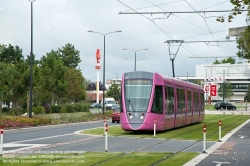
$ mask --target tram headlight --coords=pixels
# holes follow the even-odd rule
[[[144,117],[144,113],[142,113],[142,116],[141,114],[140,119],[143,119]]]
[[[130,115],[129,118],[132,119],[134,117]]]

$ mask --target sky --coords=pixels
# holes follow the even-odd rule
[[[79,66],[84,77],[88,80],[95,82],[97,78],[97,72],[95,68],[96,63],[95,54],[98,48],[101,52],[101,61],[100,80],[102,83],[103,77],[104,36],[100,34],[87,32],[90,30],[104,34],[106,34],[105,39],[105,80],[120,78],[124,72],[134,71],[135,63],[135,50],[141,50],[136,53],[136,71],[142,71],[157,72],[168,76],[172,76],[172,64],[170,60],[169,52],[176,55],[174,63],[175,76],[195,76],[195,65],[204,64],[212,64],[216,59],[204,57],[225,57],[217,59],[220,60],[230,56],[236,56],[237,48],[236,42],[204,42],[184,43],[190,41],[225,41],[228,34],[228,29],[238,27],[247,26],[245,21],[246,17],[246,12],[238,16],[230,23],[226,22],[222,23],[216,21],[217,16],[228,15],[228,13],[223,12],[199,13],[188,13],[158,14],[123,14],[126,12],[159,12],[196,11],[203,10],[212,11],[231,10],[233,7],[229,0],[139,0],[51,0],[37,0],[33,2],[33,52],[38,60],[52,50],[56,50],[68,43],[74,45],[76,49],[80,51],[81,62]],[[30,53],[31,19],[31,2],[27,0],[0,0],[0,11],[14,12],[15,22],[14,36],[16,44],[22,49],[25,56]],[[180,48],[175,44],[170,45],[164,42],[171,40],[184,40]],[[109,32],[123,31],[119,33],[111,33]],[[230,37],[230,40],[235,40],[235,37]],[[237,62],[242,60],[236,58]]]

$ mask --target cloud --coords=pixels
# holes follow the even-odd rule
[[[235,27],[246,26],[244,13],[240,15],[231,23],[222,23],[216,22],[216,16],[228,13],[173,14],[169,16],[164,14],[150,15],[119,14],[120,11],[131,11],[131,8],[141,11],[155,12],[168,11],[220,10],[232,9],[232,4],[228,2],[213,0],[209,1],[205,0],[181,1],[151,0],[119,0],[123,3],[120,3],[116,0],[52,0],[37,0],[33,3],[34,27],[34,53],[37,59],[49,52],[63,46],[67,43],[71,43],[79,50],[82,61],[80,67],[84,76],[89,80],[96,81],[95,58],[95,53],[96,49],[100,49],[103,56],[104,46],[104,36],[97,34],[86,32],[89,30],[105,33],[120,30],[123,32],[106,35],[105,43],[106,77],[108,79],[116,78],[116,72],[120,78],[123,72],[134,70],[134,60],[125,60],[124,58],[134,59],[134,53],[129,51],[124,51],[123,48],[135,50],[146,48],[149,50],[137,52],[137,59],[146,59],[137,61],[137,69],[154,72],[159,72],[166,75],[172,76],[172,65],[169,56],[168,45],[163,43],[167,40],[175,39],[189,41],[224,40],[228,33],[228,28]],[[211,56],[234,56],[237,51],[235,43],[194,43],[184,43],[180,49],[174,62],[175,74],[177,76],[195,75],[195,65],[207,63],[212,63],[215,59],[197,58],[190,58],[188,57]],[[14,11],[15,15],[15,43],[21,47],[25,55],[28,55],[30,51],[30,1],[1,0],[0,10],[7,11]],[[103,68],[103,57],[101,58],[101,67]],[[103,69],[100,73],[100,81],[102,78]],[[155,4],[161,4],[158,8]]]

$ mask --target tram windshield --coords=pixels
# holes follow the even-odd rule
[[[129,80],[125,80],[125,100],[126,108],[127,112],[146,112],[147,110],[150,98],[151,91],[152,89],[152,80],[144,79],[133,79]]]

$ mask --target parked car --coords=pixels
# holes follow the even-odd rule
[[[120,106],[119,104],[114,104],[111,106],[111,110],[113,110],[117,107],[121,107]]]
[[[112,122],[113,124],[116,120],[118,124],[120,121],[120,106],[117,106],[114,110],[112,114]]]
[[[232,105],[231,103],[225,102],[217,102],[214,106],[215,109],[217,110],[221,109],[220,110],[224,109],[231,110],[236,110],[236,106]]]
[[[90,105],[90,108],[101,108],[101,104],[99,103],[94,103]]]

